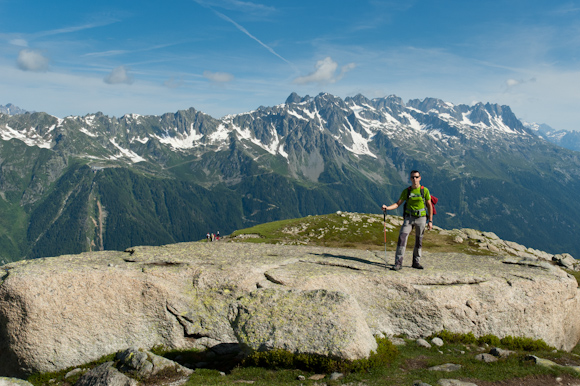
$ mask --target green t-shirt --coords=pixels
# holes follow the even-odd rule
[[[426,208],[425,204],[421,196],[421,187],[412,190],[408,193],[408,189],[404,189],[400,196],[400,200],[407,201],[406,211],[418,217],[425,216],[427,215]],[[430,194],[428,189],[424,187],[424,196],[425,202],[430,201]],[[415,212],[419,210],[419,213]],[[407,198],[407,193],[409,195]]]

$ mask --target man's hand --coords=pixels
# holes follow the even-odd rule
[[[432,221],[428,221],[428,230],[432,230],[433,226],[433,222]]]
[[[383,204],[382,209],[384,212],[388,210],[386,205],[384,205]]]

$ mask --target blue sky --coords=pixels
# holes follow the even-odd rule
[[[0,0],[0,104],[12,103],[27,110],[44,111],[57,116],[83,115],[100,111],[108,115],[120,116],[127,113],[158,114],[193,107],[215,117],[255,110],[259,105],[270,106],[281,104],[293,90],[302,96],[328,92],[343,98],[361,93],[369,98],[397,95],[405,100],[433,97],[457,104],[470,104],[481,101],[509,105],[518,117],[527,121],[548,124],[556,129],[580,130],[580,1],[430,0],[381,1],[377,0],[329,1],[304,0],[286,1],[202,0],[139,1],[109,0],[92,2],[61,0],[52,1]]]

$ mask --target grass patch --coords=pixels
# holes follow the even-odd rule
[[[578,375],[565,369],[549,369],[538,366],[525,358],[530,354],[547,357],[547,351],[517,351],[512,355],[492,363],[486,363],[475,359],[477,354],[489,351],[490,347],[472,340],[473,335],[449,334],[442,335],[456,340],[452,342],[445,342],[444,347],[421,348],[412,340],[406,340],[406,345],[395,347],[390,344],[380,343],[377,353],[384,347],[386,356],[373,364],[345,370],[341,365],[324,368],[329,362],[322,361],[323,367],[297,368],[297,357],[281,352],[259,355],[252,360],[259,359],[260,367],[247,363],[243,366],[234,368],[225,376],[214,370],[196,370],[187,385],[231,385],[253,381],[255,385],[312,385],[324,383],[328,385],[356,384],[361,383],[368,385],[411,385],[416,379],[435,386],[439,379],[446,378],[458,379],[475,383],[479,380],[489,382],[501,382],[505,385],[522,385],[526,383],[521,379],[544,377],[549,381],[545,384],[552,384],[555,377],[564,375],[568,379],[579,379]],[[454,363],[462,366],[459,371],[448,373],[429,370],[432,366],[440,365],[445,363]],[[561,362],[569,361],[573,354],[559,351],[551,355],[561,358]],[[344,372],[344,377],[338,380],[331,381],[328,376],[333,370]],[[324,379],[316,381],[307,379],[315,373],[327,375]],[[495,341],[490,335],[480,341]],[[298,375],[303,375],[306,379],[299,382]],[[310,364],[319,360],[312,358]],[[536,347],[543,347],[540,342]],[[529,341],[525,337],[521,341]]]
[[[258,225],[253,227],[235,231],[230,236],[231,240],[243,242],[300,245],[306,245],[373,250],[383,250],[385,246],[383,215],[351,213],[330,214],[278,221]],[[467,253],[473,255],[494,255],[490,251],[479,248],[474,244],[467,241],[460,243],[456,243],[451,235],[441,234],[439,230],[425,231],[423,242],[423,248],[432,252],[448,252]],[[388,215],[387,220],[386,245],[387,251],[395,251],[402,217]],[[415,241],[414,231],[409,236],[407,246],[413,246]]]
[[[427,349],[417,345],[414,340],[405,339],[406,345],[394,346],[389,339],[378,339],[378,349],[367,360],[350,362],[317,356],[302,356],[276,350],[252,356],[242,365],[233,366],[226,370],[197,368],[185,385],[235,385],[250,382],[257,386],[268,385],[297,385],[312,386],[323,383],[332,386],[347,384],[356,385],[360,383],[367,385],[411,385],[416,379],[435,386],[440,378],[452,378],[474,383],[483,382],[499,382],[503,385],[525,385],[527,379],[542,379],[547,384],[556,384],[555,378],[559,376],[571,384],[577,383],[580,376],[571,370],[559,368],[546,368],[536,365],[526,358],[531,354],[565,365],[580,365],[580,357],[573,352],[580,351],[579,346],[571,352],[555,351],[542,341],[525,338],[506,337],[502,339],[489,335],[477,338],[472,334],[459,334],[443,331],[431,337],[439,336],[445,341],[444,346]],[[30,377],[29,381],[37,386],[71,386],[80,376],[63,379],[70,368],[57,373],[37,374]],[[181,351],[166,351],[159,347],[151,351],[183,364],[203,359],[202,352],[193,350]],[[497,346],[516,351],[513,355],[493,363],[486,363],[475,359],[476,355],[487,351],[499,341]],[[431,366],[452,363],[461,365],[461,369],[450,373],[428,370]],[[79,367],[90,368],[114,359],[114,354]],[[345,376],[337,380],[329,380],[329,374],[334,371],[341,371]],[[326,374],[323,380],[309,380],[313,374]],[[304,376],[306,380],[298,380],[298,376]]]

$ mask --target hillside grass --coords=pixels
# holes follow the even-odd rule
[[[383,214],[335,213],[325,215],[311,216],[302,218],[277,221],[258,225],[248,228],[235,231],[228,237],[235,242],[244,242],[301,245],[311,245],[328,247],[351,248],[370,250],[385,250],[384,223]],[[452,236],[445,234],[441,234],[441,229],[436,228],[425,232],[423,240],[423,248],[431,252],[449,252],[466,253],[478,255],[491,255],[491,252],[477,248],[476,244],[468,241],[461,243],[454,242]],[[402,217],[389,215],[386,220],[389,225],[386,234],[386,251],[394,251],[396,248],[400,225]],[[414,230],[409,237],[407,244],[411,249],[415,242]]]

